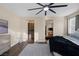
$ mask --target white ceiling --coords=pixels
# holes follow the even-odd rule
[[[39,10],[28,11],[27,9],[35,8],[40,7],[40,6],[34,3],[3,3],[5,4],[0,4],[0,5],[4,6],[9,10],[13,11],[14,12],[19,16],[25,17],[28,16],[44,16],[44,11],[37,15],[35,15]],[[56,14],[52,13],[53,12],[48,11],[47,16],[65,16],[70,14],[79,10],[79,3],[57,3],[53,5],[60,5],[67,4],[68,6],[67,7],[57,8],[52,9],[56,11]],[[46,3],[41,3],[44,4]],[[48,4],[47,2],[46,4]]]

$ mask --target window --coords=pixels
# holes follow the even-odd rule
[[[68,34],[70,34],[76,31],[75,30],[75,29],[76,17],[71,17],[73,18],[69,18],[68,21]]]

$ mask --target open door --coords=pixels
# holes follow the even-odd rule
[[[28,43],[34,43],[34,23],[29,22],[28,25]]]

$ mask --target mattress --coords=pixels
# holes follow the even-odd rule
[[[76,38],[69,36],[64,36],[64,38],[65,38],[77,45],[79,45],[79,39],[77,38]]]

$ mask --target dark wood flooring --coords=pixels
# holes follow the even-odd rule
[[[27,44],[27,42],[21,42],[23,43],[19,43],[10,48],[10,49],[1,55],[0,56],[18,56]]]

